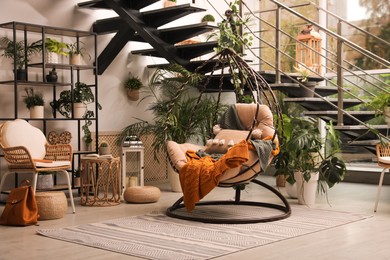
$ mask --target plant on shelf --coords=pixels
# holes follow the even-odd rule
[[[23,97],[23,101],[26,105],[27,109],[30,110],[30,117],[33,118],[43,118],[44,110],[44,100],[43,95],[44,94],[35,92],[33,88],[29,87],[25,88],[26,96]]]
[[[143,86],[143,84],[139,78],[135,76],[130,76],[124,83],[124,87],[127,91],[127,94],[130,100],[135,101],[137,101],[139,98],[139,91]]]
[[[25,45],[24,40],[19,41],[15,42],[6,37],[2,37],[0,40],[1,48],[5,50],[2,56],[12,59],[17,71],[16,72],[17,80],[26,80],[26,76],[27,76],[25,68],[26,64],[28,64],[32,54],[39,53],[42,49],[42,41],[40,40],[34,42],[30,44]]]
[[[202,17],[201,22],[215,22],[215,18],[214,16],[210,14],[206,14],[206,15]]]
[[[65,49],[67,46],[67,44],[59,41],[53,38],[47,38],[45,39],[46,61],[48,63],[58,63],[59,55],[67,56],[68,55]]]
[[[90,59],[91,59],[91,57],[86,48],[82,46],[86,45],[82,42],[80,41],[76,42],[78,41],[75,42],[71,44],[67,44],[68,52],[67,52],[69,55],[69,60],[70,64],[75,65],[81,65],[82,63],[82,58],[87,57]]]
[[[77,82],[74,87],[73,91],[69,90],[63,90],[60,94],[59,99],[51,102],[50,104],[54,111],[58,111],[59,113],[67,118],[71,118],[72,104],[74,105],[73,110],[73,118],[85,118],[85,124],[81,127],[84,132],[84,136],[85,142],[87,146],[92,143],[91,133],[88,127],[92,125],[92,121],[90,119],[94,117],[94,111],[88,110],[87,105],[91,103],[95,102],[95,98],[91,89],[88,85],[82,82]],[[97,103],[99,111],[102,109],[101,104]]]
[[[298,190],[312,179],[318,181],[319,191],[326,193],[327,189],[332,187],[343,179],[346,171],[345,161],[336,154],[340,151],[340,140],[337,133],[334,129],[332,123],[326,124],[327,133],[325,139],[322,140],[315,120],[307,117],[295,117],[291,118],[284,114],[283,120],[284,124],[284,134],[283,138],[284,142],[280,147],[280,153],[275,157],[273,162],[276,170],[275,175],[284,175],[288,183],[293,184],[299,179]],[[302,201],[300,192],[298,192],[298,198]]]
[[[102,141],[100,144],[99,149],[99,154],[102,155],[107,155],[111,154],[110,146],[109,145],[106,141]]]
[[[50,70],[49,73],[50,74],[46,75],[46,82],[55,82],[53,83],[57,82],[58,76],[56,70],[56,68],[52,68],[51,72]]]

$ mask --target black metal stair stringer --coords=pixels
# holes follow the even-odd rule
[[[137,10],[127,10],[121,6],[119,0],[104,0],[104,2],[120,16],[125,22],[154,48],[160,53],[162,57],[171,62],[174,62],[186,67],[189,61],[184,59],[180,57],[174,45],[168,43],[162,40],[158,35],[158,30],[150,26],[146,25],[142,19],[141,13]]]

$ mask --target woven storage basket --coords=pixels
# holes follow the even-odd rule
[[[124,200],[130,203],[149,203],[156,202],[159,200],[161,193],[159,188],[152,186],[136,186],[132,187],[128,187],[124,193]]]
[[[52,191],[50,192],[37,192],[35,195],[38,207],[39,220],[44,220],[57,219],[62,218],[65,214],[67,210],[68,205],[67,203],[67,199],[64,192],[60,191]]]

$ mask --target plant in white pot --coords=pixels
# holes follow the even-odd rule
[[[317,190],[325,192],[343,179],[346,171],[346,167],[343,159],[338,156],[340,141],[336,132],[331,123],[327,125],[327,132],[325,140],[322,140],[315,120],[310,118],[298,117],[293,117],[286,125],[286,120],[284,120],[285,126],[284,142],[281,146],[281,151],[274,159],[275,166],[277,175],[284,175],[288,183],[292,184],[296,183],[297,191],[298,203],[303,204],[310,205],[314,204]]]
[[[72,65],[83,65],[83,58],[88,57],[90,61],[91,57],[89,53],[88,53],[86,48],[82,46],[86,45],[83,42],[79,41],[80,42],[75,42],[71,44],[67,44],[68,51],[69,57],[69,63]]]
[[[30,112],[30,118],[44,118],[44,100],[43,95],[44,94],[35,92],[33,88],[29,87],[25,89],[26,94],[23,98],[23,101],[26,105],[27,108]]]
[[[99,154],[102,155],[107,155],[111,154],[111,150],[109,145],[106,141],[102,141],[100,144],[99,149]]]
[[[59,55],[67,56],[68,55],[65,51],[65,49],[67,46],[67,44],[59,41],[53,38],[46,38],[45,41],[45,62],[47,63],[51,63],[55,64],[59,63]]]

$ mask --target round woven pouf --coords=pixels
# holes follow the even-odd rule
[[[124,198],[126,202],[133,203],[151,203],[156,202],[159,200],[161,193],[159,188],[152,186],[133,186],[135,187],[130,187],[125,190],[124,194]]]
[[[68,204],[67,199],[64,192],[60,191],[52,191],[48,192],[36,192],[35,196],[36,198],[38,208],[39,220],[45,220],[58,219],[63,217],[67,211]]]

